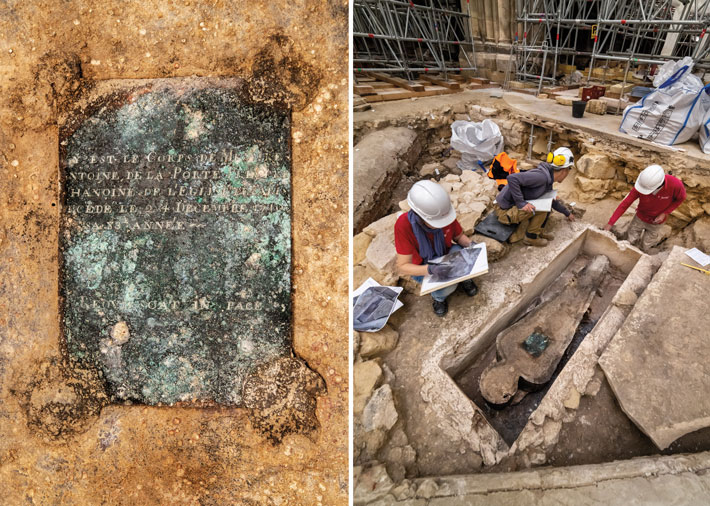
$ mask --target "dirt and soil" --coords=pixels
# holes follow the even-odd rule
[[[297,2],[286,5],[264,2],[87,1],[39,2],[6,1],[0,14],[0,256],[0,480],[5,504],[346,504],[348,495],[348,295],[348,157],[347,2]],[[246,409],[163,407],[106,404],[100,378],[72,368],[63,354],[59,328],[58,271],[58,230],[60,207],[57,112],[97,80],[196,76],[233,76],[249,80],[251,95],[292,107],[293,253],[293,351],[324,379],[327,393],[316,398],[317,429],[309,434],[287,434],[277,445],[253,426]],[[270,425],[267,418],[252,419],[261,427]]]

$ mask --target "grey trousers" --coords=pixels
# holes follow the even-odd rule
[[[659,240],[659,232],[662,224],[657,224],[647,223],[639,219],[635,214],[627,230],[627,240],[631,243],[639,247],[643,251],[647,253],[649,249],[658,244]]]

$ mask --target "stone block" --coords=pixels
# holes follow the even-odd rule
[[[441,142],[433,142],[427,147],[427,151],[429,154],[433,156],[437,156],[441,154],[448,146]]]
[[[384,355],[390,352],[396,346],[398,339],[398,333],[391,326],[387,325],[377,332],[364,332],[360,334],[360,344],[359,352],[362,358],[372,358]]]
[[[362,424],[365,431],[381,430],[388,431],[394,426],[398,419],[398,414],[395,407],[392,391],[389,384],[385,384],[377,389],[371,396],[364,409],[362,415]]]
[[[466,104],[462,102],[459,103],[455,104],[454,103],[452,110],[454,114],[465,114],[467,113],[466,108]]]
[[[459,201],[465,203],[470,203],[474,201],[477,195],[472,192],[468,191],[463,191],[459,196]]]
[[[479,105],[473,104],[475,105],[470,105],[468,109],[468,114],[472,116],[480,116],[481,106]]]
[[[575,183],[580,191],[580,200],[583,202],[591,202],[602,199],[613,189],[613,181],[606,179],[592,179],[579,175],[575,175]]]
[[[485,243],[487,251],[488,259],[489,263],[497,261],[506,255],[509,250],[510,245],[506,243],[501,243],[492,238],[479,234],[475,234],[470,238],[476,243]]]
[[[577,100],[577,97],[572,97],[559,95],[555,97],[555,100],[558,104],[566,106],[572,106],[573,101]]]
[[[396,260],[396,251],[393,238],[388,234],[380,234],[374,238],[368,247],[366,253],[366,258],[367,264],[377,271],[394,272]]]
[[[453,191],[453,187],[452,183],[444,181],[439,182],[439,183],[444,189],[447,193],[451,193]]]
[[[431,111],[427,116],[427,128],[430,129],[440,128],[440,127],[449,125],[451,123],[452,115],[450,112],[446,113],[437,111]]]
[[[695,221],[693,224],[688,227],[693,245],[706,253],[710,254],[710,217],[704,216]]]
[[[460,178],[458,175],[450,174],[443,178],[443,182],[444,181],[451,183],[455,183],[460,182]]]
[[[581,396],[574,386],[571,386],[567,397],[564,401],[563,404],[566,408],[571,409],[578,409],[581,397]]]
[[[399,202],[398,206],[403,212],[407,212],[411,209],[409,204],[407,200],[406,199]]]
[[[635,84],[627,83],[625,87],[622,82],[617,84],[613,85],[608,89],[609,92],[618,94],[625,93],[630,93],[632,90]]]
[[[354,265],[360,264],[365,260],[366,256],[366,252],[369,246],[372,241],[372,236],[369,235],[363,232],[363,233],[358,234],[353,237],[353,259]]]
[[[460,159],[459,157],[454,157],[452,156],[443,161],[443,165],[447,172],[451,175],[457,175],[461,173],[461,169],[457,165]]]
[[[353,226],[357,233],[377,216],[382,216],[389,204],[389,198],[396,183],[402,177],[402,167],[411,167],[419,156],[421,145],[416,131],[405,127],[390,127],[368,133],[354,148],[353,165]]]
[[[587,102],[586,111],[593,114],[602,115],[606,114],[607,108],[607,102],[597,99],[592,99]]]
[[[363,470],[359,475],[354,488],[354,504],[359,506],[373,502],[386,496],[395,485],[387,473],[386,468],[384,464],[379,464]]]
[[[363,232],[373,237],[374,237],[383,233],[391,233],[393,238],[394,232],[394,225],[401,213],[393,213],[378,220],[366,226],[363,230]]]
[[[402,483],[395,487],[391,491],[392,495],[399,501],[405,501],[403,500],[414,498],[416,490],[414,485],[408,480],[404,480]]]
[[[416,496],[421,498],[428,499],[432,497],[438,492],[439,487],[434,479],[429,478],[422,481],[419,485],[416,492]]]
[[[486,116],[493,116],[497,114],[498,113],[497,109],[489,107],[481,107],[480,112],[481,115]]]
[[[486,209],[486,205],[481,202],[474,202],[467,205],[472,209],[468,212],[457,217],[458,220],[463,229],[463,233],[469,236],[473,233],[475,226],[480,220]]]
[[[428,163],[423,165],[419,172],[420,176],[424,177],[432,175],[436,175],[442,171],[442,164],[435,162],[431,162],[433,163]]]
[[[380,284],[384,286],[397,286],[399,275],[395,272],[377,271],[368,265],[357,265],[353,267],[353,287],[360,287],[368,278],[372,278]]]
[[[687,198],[674,212],[682,219],[685,217],[690,218],[686,221],[690,221],[704,214],[705,212],[702,206],[696,199],[691,198]]]
[[[376,361],[370,360],[355,363],[353,367],[353,406],[354,412],[357,416],[363,411],[369,398],[376,387],[380,384],[382,377],[382,370],[380,366]]]
[[[586,177],[592,179],[614,179],[616,175],[616,166],[612,164],[608,156],[601,153],[587,153],[577,160],[576,163],[577,170]]]
[[[537,134],[532,148],[533,153],[540,155],[546,155],[548,152],[547,148],[548,140],[548,136],[543,134]]]
[[[473,182],[477,182],[481,177],[481,175],[471,170],[467,170],[462,172],[460,176],[460,181],[464,183]]]
[[[710,386],[710,376],[707,372],[707,358],[710,354],[710,342],[707,338],[707,330],[710,326],[710,314],[707,310],[707,295],[710,291],[710,277],[681,265],[687,258],[682,247],[674,247],[642,294],[623,324],[601,356],[599,362],[623,411],[662,450],[683,435],[710,426],[710,397],[706,394]]]

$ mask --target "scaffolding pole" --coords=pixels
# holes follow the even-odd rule
[[[710,68],[710,40],[707,32],[710,27],[710,0],[516,0],[516,12],[518,24],[523,30],[522,44],[516,45],[517,79],[555,82],[562,74],[558,70],[560,64],[588,65],[587,81],[593,77],[595,64],[603,63],[607,68],[610,62],[623,62],[625,66],[624,82],[629,71],[635,70],[638,64],[660,65],[670,60],[678,60],[689,55],[693,58],[696,70],[707,72]]]
[[[353,4],[353,63],[356,71],[373,71],[403,74],[410,81],[415,78],[414,72],[441,72],[446,79],[448,73],[466,70],[476,70],[473,44],[470,28],[470,8],[467,2],[465,13],[461,9],[459,0],[355,0]]]

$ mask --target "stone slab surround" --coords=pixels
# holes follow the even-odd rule
[[[620,243],[610,235],[586,224],[576,223],[547,248],[530,253],[527,263],[515,262],[508,257],[492,265],[484,285],[485,294],[475,312],[459,315],[460,325],[439,337],[428,356],[422,357],[421,370],[422,382],[421,395],[424,402],[428,402],[438,414],[442,436],[467,445],[472,451],[480,453],[485,465],[494,465],[510,454],[526,451],[532,461],[540,464],[545,462],[545,449],[553,445],[563,420],[574,416],[574,411],[565,407],[565,402],[571,395],[584,393],[593,376],[599,354],[621,325],[630,307],[611,304],[561,372],[515,442],[509,447],[498,433],[486,420],[481,410],[460,390],[453,377],[470,362],[470,358],[483,352],[520,309],[527,306],[562,270],[581,251],[589,255],[606,254],[613,266],[628,274],[619,291],[641,291],[654,272],[654,260],[625,242]],[[543,437],[543,431],[547,425],[547,437]],[[496,287],[489,291],[485,287]]]
[[[681,436],[710,425],[710,364],[708,360],[710,353],[710,314],[707,310],[707,299],[710,292],[710,276],[680,264],[697,265],[684,253],[685,249],[676,245],[641,296],[621,328],[604,352],[599,362],[623,411],[662,451]]]

